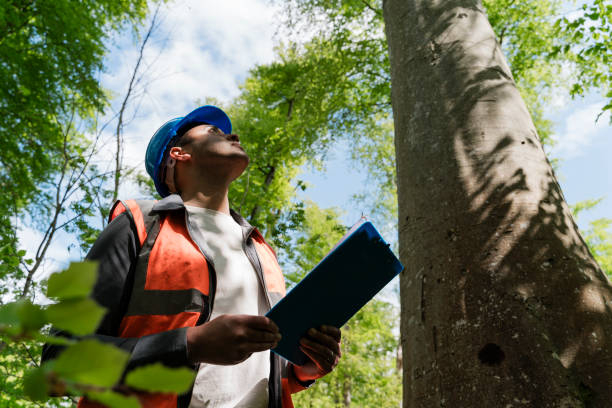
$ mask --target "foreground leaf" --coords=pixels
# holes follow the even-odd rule
[[[23,385],[25,394],[29,398],[34,401],[44,401],[48,399],[48,391],[49,387],[47,381],[46,375],[46,371],[43,367],[39,367],[34,369],[27,372],[24,378]]]
[[[12,326],[18,326],[20,320],[18,315],[18,311],[19,305],[15,302],[0,306],[0,329],[5,327]]]
[[[133,396],[125,396],[121,394],[110,391],[104,392],[91,392],[87,393],[87,397],[92,400],[94,400],[103,404],[109,408],[140,408],[141,406],[137,398]]]
[[[59,356],[53,365],[54,371],[62,378],[79,384],[100,386],[101,387],[110,387],[118,382],[123,372],[129,358],[129,354],[111,345],[102,343],[95,340],[84,340],[67,348]]]
[[[97,277],[97,262],[83,261],[85,262],[74,262],[70,264],[69,268],[61,272],[52,274],[49,278],[48,283],[47,296],[62,299],[68,299],[88,296],[92,290]]]
[[[46,323],[46,319],[45,314],[41,307],[24,300],[21,300],[17,303],[21,303],[21,304],[17,311],[20,320],[20,324],[24,332],[29,331],[36,331],[42,327]]]
[[[131,371],[127,376],[125,382],[129,386],[135,388],[152,392],[176,393],[181,394],[189,390],[194,380],[195,375],[194,371],[186,367],[176,368],[169,368],[160,363],[153,364],[137,368]]]
[[[46,316],[50,323],[55,327],[79,335],[91,334],[98,326],[105,313],[105,308],[101,307],[93,300],[89,298],[83,298],[79,299],[68,299],[56,304],[50,305],[46,310]]]
[[[22,300],[4,305],[0,309],[0,328],[6,328],[11,327],[15,329],[19,327],[19,330],[14,330],[13,334],[22,333],[30,331],[35,331],[41,328],[46,322],[44,311],[42,310],[40,306],[33,304],[27,300],[23,299]]]
[[[32,334],[31,338],[41,343],[45,343],[54,345],[67,346],[71,345],[76,344],[77,340],[65,337],[41,334],[40,332],[36,332]]]

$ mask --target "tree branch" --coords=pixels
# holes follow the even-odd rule
[[[365,6],[376,14],[381,17],[383,17],[383,15],[382,10],[378,9],[373,6],[366,0],[362,0],[362,2]]]
[[[124,115],[135,86],[140,80],[138,77],[138,72],[144,56],[144,50],[155,28],[158,15],[161,4],[161,2],[158,4],[153,16],[151,23],[141,44],[136,64],[129,82],[128,89],[120,107],[116,129],[116,145],[114,186],[112,200],[113,202],[117,200],[122,167],[123,155],[123,137]]]

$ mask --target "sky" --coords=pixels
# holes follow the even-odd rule
[[[125,164],[144,170],[144,152],[150,136],[167,120],[184,115],[210,96],[226,103],[239,94],[241,85],[251,68],[274,60],[275,31],[280,17],[277,10],[266,1],[256,0],[237,0],[213,1],[180,0],[167,3],[160,11],[161,24],[146,49],[143,68],[146,74],[137,88],[137,95],[134,101],[138,111],[130,110],[124,132],[126,142]],[[595,120],[605,99],[597,95],[589,95],[583,99],[574,101],[562,97],[548,113],[555,124],[555,138],[558,142],[551,153],[561,160],[557,173],[567,201],[572,204],[582,200],[604,197],[603,203],[579,218],[579,225],[584,229],[593,218],[612,217],[612,162],[612,135],[608,117],[601,117],[596,124]],[[363,210],[351,197],[360,191],[366,175],[350,165],[346,148],[341,143],[330,155],[325,171],[306,170],[302,177],[311,186],[304,194],[323,207],[337,207],[344,210],[343,223],[350,225],[357,221]],[[124,93],[137,57],[137,40],[128,32],[110,41],[105,71],[101,76],[101,81],[114,97],[113,107],[115,111]],[[69,237],[65,234],[59,236],[50,249],[50,260],[38,277],[45,276],[64,265],[68,259],[78,260],[82,255],[74,246],[70,249]],[[24,227],[21,233],[22,242],[36,242],[40,234]],[[120,197],[132,197],[138,193],[134,185],[127,183],[120,191]],[[104,136],[112,148],[112,136],[109,129]],[[109,159],[113,151],[109,149],[106,154]]]
[[[561,159],[557,175],[567,202],[573,204],[583,200],[604,198],[598,206],[579,216],[578,223],[581,228],[587,228],[588,222],[600,218],[612,218],[612,151],[612,130],[609,113],[598,117],[601,112],[601,108],[605,105],[603,97],[594,94],[574,101],[569,101],[556,112],[551,112],[550,118],[556,124],[553,138],[558,141],[551,151],[552,156]]]

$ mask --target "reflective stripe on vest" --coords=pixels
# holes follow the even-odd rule
[[[116,202],[111,209],[109,217],[109,222],[111,221],[123,212],[127,212],[135,224],[139,239],[140,244],[141,248],[146,238],[146,229],[144,221],[144,218],[139,205],[135,200],[128,200],[124,202],[120,200]]]

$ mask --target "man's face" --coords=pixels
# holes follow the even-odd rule
[[[223,133],[220,129],[213,125],[203,124],[194,127],[188,130],[181,138],[180,144],[183,150],[190,153],[195,164],[210,174],[219,174],[219,172],[228,172],[232,175],[233,179],[237,178],[244,170],[249,162],[249,158],[247,154],[240,144],[238,136],[232,134],[228,135]]]

